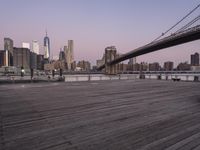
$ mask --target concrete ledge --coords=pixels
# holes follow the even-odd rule
[[[58,78],[56,79],[36,79],[30,80],[32,79],[27,79],[13,80],[0,80],[0,84],[10,84],[25,83],[34,83],[49,82],[63,82],[66,80],[63,78]]]

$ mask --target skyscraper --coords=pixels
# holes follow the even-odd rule
[[[73,40],[68,40],[68,48],[70,52],[70,55],[71,63],[74,62],[74,47]]]
[[[65,52],[61,49],[60,48],[59,59],[61,61],[65,61],[66,60],[65,56]]]
[[[49,62],[50,58],[50,41],[48,35],[47,37],[47,33],[46,31],[46,36],[44,38],[44,58],[48,60]]]
[[[4,50],[0,50],[0,67],[4,66],[5,64],[5,60],[6,62],[5,57],[5,51]]]
[[[67,69],[70,70],[73,68],[71,67],[73,62],[74,62],[74,49],[73,51],[74,47],[73,40],[68,40],[68,46],[64,46],[65,57],[66,59],[67,65]]]
[[[13,40],[9,38],[4,38],[4,50],[8,50],[13,56]]]
[[[131,71],[135,71],[136,65],[136,57],[132,57],[134,58],[129,59],[128,65],[128,69]]]
[[[69,50],[68,46],[64,46],[65,60],[67,64],[67,70],[71,70],[71,56],[70,58],[71,54]]]
[[[37,69],[37,54],[33,52],[30,52],[30,68],[33,69]]]
[[[32,42],[32,51],[38,55],[39,53],[39,45],[38,41],[34,40]]]
[[[9,38],[4,38],[4,49],[6,52],[6,64],[4,65],[9,66],[13,66],[13,40]]]

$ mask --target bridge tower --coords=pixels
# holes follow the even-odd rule
[[[109,65],[109,62],[114,61],[112,60],[116,59],[117,54],[117,50],[116,50],[115,46],[111,46],[106,48],[105,49],[105,74],[112,75],[113,75],[117,74],[117,69],[116,65]]]

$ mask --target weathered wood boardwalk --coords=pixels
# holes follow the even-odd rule
[[[0,150],[95,150],[133,150],[137,149],[154,150],[160,150],[164,149],[168,150],[185,149],[185,150],[192,149],[196,150],[200,149],[200,83],[188,82],[179,82],[148,80],[126,80],[121,81],[110,81],[71,83],[52,83],[0,85]]]

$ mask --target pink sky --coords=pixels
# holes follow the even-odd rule
[[[172,0],[164,1],[156,0],[152,1],[140,0],[88,0],[60,0],[56,1],[52,0],[1,0],[0,11],[1,24],[0,29],[0,48],[3,49],[3,37],[9,37],[13,39],[16,47],[21,47],[21,42],[30,42],[33,40],[39,40],[41,51],[43,54],[43,39],[45,35],[45,29],[47,29],[51,44],[51,52],[54,56],[58,56],[60,48],[67,44],[67,41],[73,39],[75,46],[74,51],[76,60],[88,60],[95,64],[96,60],[101,58],[104,52],[105,47],[115,45],[119,53],[125,53],[150,42],[163,32],[165,31],[185,15],[200,2],[197,0]],[[176,64],[185,61],[190,61],[190,54],[196,52],[200,53],[200,40],[190,43],[166,49],[141,56],[137,58],[138,61],[155,62],[174,61]],[[199,14],[200,9],[189,18],[181,24],[179,28],[198,14]]]

